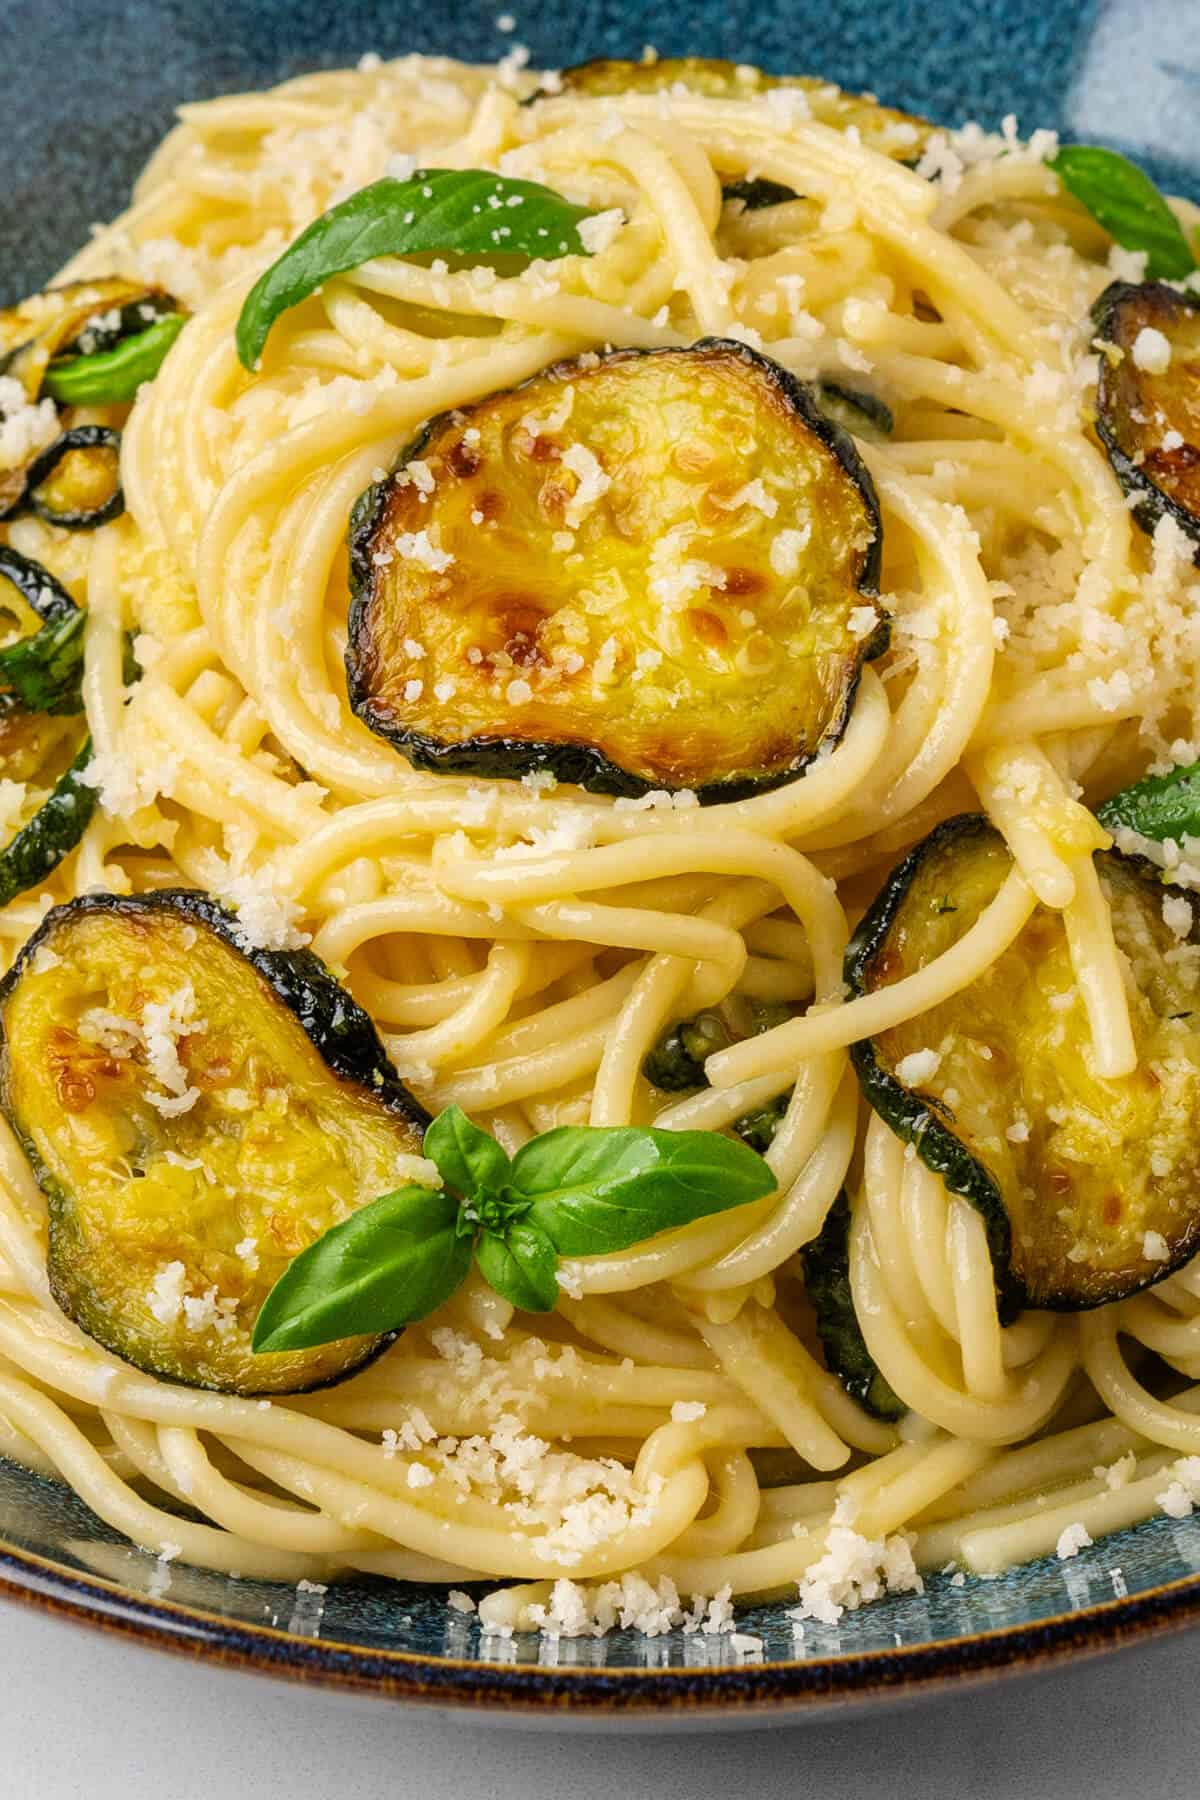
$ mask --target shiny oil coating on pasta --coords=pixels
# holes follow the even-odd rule
[[[1050,145],[937,139],[914,170],[822,117],[801,93],[535,93],[542,78],[415,58],[308,76],[277,90],[191,106],[141,178],[131,210],[63,272],[82,281],[115,273],[173,294],[194,313],[123,428],[125,516],[89,534],[57,535],[34,515],[12,519],[1,535],[50,569],[88,609],[84,695],[101,806],[49,895],[194,884],[241,908],[267,943],[311,941],[373,1018],[400,1073],[430,1111],[456,1100],[510,1148],[557,1122],[720,1128],[792,1090],[769,1156],[779,1195],[617,1256],[566,1265],[558,1313],[539,1325],[473,1283],[345,1387],[270,1404],[184,1390],[133,1371],[66,1324],[46,1293],[44,1205],[20,1151],[4,1145],[0,1246],[0,1451],[67,1479],[108,1523],[138,1544],[253,1577],[322,1580],[351,1569],[425,1580],[512,1582],[483,1603],[490,1623],[523,1626],[554,1613],[551,1583],[647,1579],[656,1595],[790,1592],[826,1610],[863,1592],[830,1566],[838,1530],[892,1546],[892,1568],[994,1570],[1053,1549],[1069,1525],[1097,1536],[1155,1512],[1177,1459],[1200,1451],[1200,1279],[1190,1264],[1147,1292],[1076,1318],[1031,1312],[1001,1327],[983,1222],[876,1118],[863,1129],[846,1046],[946,1002],[1001,958],[1039,904],[1061,912],[1098,1077],[1125,1078],[1137,1060],[1109,912],[1091,856],[1107,842],[1088,808],[1156,763],[1196,754],[1200,629],[1190,544],[1171,519],[1141,531],[1095,438],[1091,305],[1115,275],[1135,276],[1044,165]],[[880,497],[891,648],[864,670],[844,737],[795,782],[700,814],[659,794],[616,801],[565,787],[418,771],[353,716],[343,674],[350,590],[344,540],[354,499],[385,475],[425,422],[589,351],[674,349],[733,334],[803,380],[870,389],[895,420],[890,439],[860,446]],[[239,368],[232,333],[248,286],[324,205],[378,178],[396,156],[534,178],[621,220],[603,250],[510,275],[381,259],[333,280],[277,324],[262,372]],[[846,1001],[840,967],[851,924],[902,853],[944,817],[981,808],[1007,841],[1014,865],[968,935],[909,981]],[[815,1238],[850,1175],[849,1284],[869,1355],[909,1413],[898,1425],[865,1414],[824,1366],[796,1254]],[[788,1002],[797,1017],[708,1059],[709,1086],[682,1097],[652,1093],[640,1068],[663,1029],[733,995]],[[0,911],[9,962],[42,917],[37,891]],[[763,208],[723,202],[722,190],[755,178],[804,197]],[[1139,1346],[1166,1360],[1177,1386],[1151,1391],[1135,1371]],[[124,685],[125,630],[135,632],[143,679]]]

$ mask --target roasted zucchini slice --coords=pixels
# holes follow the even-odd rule
[[[794,1016],[794,1007],[731,996],[720,1009],[707,1010],[669,1026],[661,1035],[644,1060],[642,1072],[651,1085],[664,1092],[697,1091],[709,1085],[704,1066],[707,1057],[747,1037],[760,1034]],[[732,1122],[731,1129],[760,1155],[768,1151],[791,1100],[791,1088]]]
[[[783,184],[763,178],[738,180],[722,186],[722,194],[724,202],[739,202],[746,211],[756,211],[791,202],[797,198],[795,191]]]
[[[770,1148],[791,1102],[793,1090],[789,1088],[771,1100],[736,1119],[731,1127],[739,1137],[760,1155],[764,1155]]]
[[[693,790],[705,801],[727,800],[789,781],[844,731],[863,663],[886,645],[886,623],[875,602],[882,533],[873,485],[851,441],[787,372],[739,343],[712,339],[685,350],[622,351],[556,364],[519,387],[432,422],[390,477],[365,493],[352,516],[348,686],[355,713],[420,767],[514,778],[542,769],[597,792],[638,795],[654,789]]]
[[[33,629],[0,648],[0,693],[14,696],[33,713],[71,714],[82,712],[81,686],[85,616],[68,591],[43,565],[7,546],[0,546],[0,610],[13,610],[21,627],[32,621]]]
[[[63,433],[27,467],[23,492],[10,511],[32,510],[48,524],[71,530],[92,530],[120,516],[125,506],[120,480],[120,433],[103,425],[76,426]]]
[[[643,1074],[652,1085],[665,1092],[693,1090],[708,1085],[703,1065],[707,1057],[727,1047],[733,1040],[726,1023],[716,1011],[704,1011],[667,1028],[643,1062]]]
[[[1139,1061],[1131,1076],[1105,1080],[1093,1074],[1088,1022],[1076,984],[1061,913],[1039,906],[1011,946],[970,987],[926,1013],[851,1048],[864,1097],[898,1136],[913,1144],[924,1162],[978,1209],[988,1230],[1003,1318],[1025,1305],[1073,1312],[1120,1299],[1164,1277],[1200,1249],[1200,966],[1200,900],[1164,884],[1146,863],[1108,851],[1095,858],[1118,945],[1130,970],[1129,1003]],[[964,814],[939,826],[894,870],[846,950],[845,977],[852,994],[874,993],[923,967],[959,940],[998,892],[1013,863],[1001,835],[982,817]]]
[[[355,1338],[307,1351],[255,1356],[250,1338],[259,1307],[292,1258],[358,1207],[397,1186],[397,1158],[420,1151],[426,1117],[392,1070],[370,1021],[311,951],[269,951],[251,947],[234,916],[197,891],[163,891],[134,897],[86,896],[50,912],[0,986],[0,1105],[26,1150],[49,1204],[49,1277],[55,1300],[84,1331],[133,1365],[169,1380],[239,1394],[289,1393],[339,1380],[374,1354],[386,1340]]]
[[[1101,349],[1096,428],[1121,487],[1129,495],[1135,519],[1144,530],[1151,533],[1161,518],[1168,516],[1200,547],[1200,297],[1158,281],[1135,285],[1119,282],[1110,285],[1097,301],[1093,313]]]
[[[866,146],[900,161],[918,160],[934,127],[928,120],[881,104],[871,95],[849,93],[815,76],[774,76],[750,65],[697,57],[682,57],[643,62],[619,59],[596,59],[564,70],[559,78],[565,91],[598,96],[665,92],[677,87],[711,99],[746,99],[773,89],[788,88],[804,91],[812,118],[836,129],[856,128]]]
[[[881,1373],[869,1351],[855,1312],[850,1282],[848,1252],[851,1217],[848,1199],[844,1192],[835,1200],[816,1239],[800,1250],[800,1262],[807,1294],[814,1311],[817,1332],[828,1369],[838,1377],[846,1389],[867,1411],[882,1419],[896,1420],[908,1410]]]

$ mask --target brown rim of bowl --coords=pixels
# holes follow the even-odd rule
[[[808,1713],[883,1698],[911,1698],[944,1690],[950,1683],[1029,1673],[1187,1627],[1200,1617],[1200,1575],[1193,1575],[1132,1595],[1034,1621],[935,1642],[805,1659],[712,1668],[614,1669],[501,1665],[326,1642],[243,1622],[165,1600],[156,1601],[98,1577],[79,1574],[41,1556],[0,1544],[0,1596],[150,1648],[188,1656],[205,1664],[381,1699],[538,1718],[569,1713],[591,1717],[689,1713],[709,1717]]]

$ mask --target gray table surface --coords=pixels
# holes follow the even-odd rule
[[[685,1736],[664,1733],[554,1734],[480,1724],[302,1691],[129,1647],[17,1607],[0,1605],[0,1794],[7,1800],[347,1800],[656,1800],[761,1800],[808,1795],[830,1800],[1177,1800],[1200,1794],[1200,1712],[1194,1693],[1200,1636],[1189,1633],[1030,1680],[1010,1680],[941,1700],[803,1725]]]

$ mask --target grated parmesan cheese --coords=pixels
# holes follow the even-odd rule
[[[941,1064],[942,1058],[939,1052],[927,1048],[908,1054],[896,1064],[895,1072],[898,1079],[908,1088],[929,1080],[936,1074]]]
[[[576,476],[577,487],[565,510],[564,516],[567,526],[572,530],[577,529],[587,514],[611,486],[611,478],[606,474],[594,453],[581,443],[574,443],[561,455],[562,466]]]
[[[455,558],[451,552],[442,549],[432,542],[428,530],[424,528],[416,532],[398,534],[394,541],[394,553],[402,559],[434,573],[441,573],[454,564]]]
[[[624,224],[624,216],[620,209],[613,208],[581,219],[577,227],[578,236],[590,255],[600,254],[612,244]]]
[[[1154,327],[1146,326],[1140,329],[1131,349],[1132,359],[1137,367],[1149,373],[1160,374],[1167,370],[1171,361],[1171,345],[1166,336]]]
[[[1067,1560],[1076,1557],[1081,1550],[1092,1546],[1093,1540],[1082,1523],[1076,1522],[1067,1526],[1060,1535],[1056,1547],[1056,1554],[1060,1560]]]
[[[813,1619],[828,1624],[836,1624],[846,1610],[853,1610],[889,1592],[923,1592],[924,1584],[912,1557],[913,1538],[907,1534],[895,1534],[880,1540],[869,1540],[844,1523],[834,1522],[829,1527],[824,1555],[798,1580],[800,1604],[788,1613],[795,1620]]]

